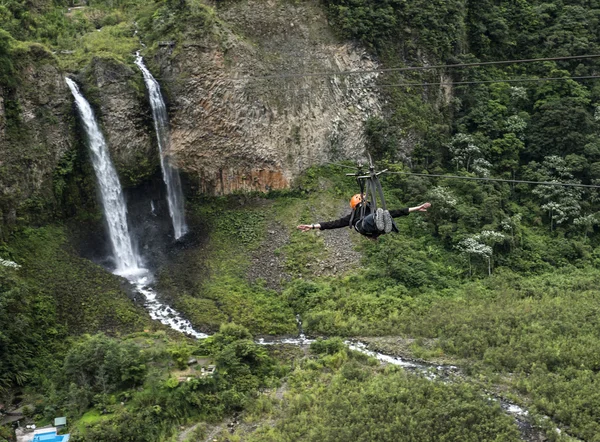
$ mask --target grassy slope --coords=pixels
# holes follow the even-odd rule
[[[11,385],[33,382],[37,384],[43,383],[52,372],[51,368],[61,364],[62,359],[72,341],[77,335],[102,331],[114,335],[143,329],[151,324],[147,314],[127,297],[122,281],[91,262],[76,256],[67,243],[64,229],[58,225],[36,229],[25,229],[0,248],[4,259],[8,258],[20,265],[18,269],[2,269],[0,276],[0,301],[3,311],[0,317],[0,324],[2,343],[2,362],[0,366],[0,385],[0,395],[10,390]]]
[[[22,266],[20,275],[41,293],[52,296],[56,305],[57,321],[65,326],[70,334],[89,333],[104,331],[110,333],[131,332],[147,326],[149,322],[143,309],[134,306],[133,302],[128,298],[123,285],[124,281],[87,260],[77,257],[66,241],[66,233],[62,227],[55,226],[36,229],[26,229],[9,242],[7,247],[10,257]]]

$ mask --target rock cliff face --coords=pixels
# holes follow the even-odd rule
[[[75,141],[69,92],[55,58],[45,49],[38,45],[23,46],[16,55],[17,82],[15,86],[1,88],[0,97],[0,238],[2,234],[2,225],[15,224],[17,217],[32,221],[46,219],[56,206],[55,190],[56,178],[54,172],[67,152],[72,149]]]
[[[333,36],[318,2],[250,1],[229,3],[217,9],[218,20],[209,36],[202,40],[160,45],[151,61],[157,68],[161,82],[170,92],[172,139],[171,151],[175,163],[193,179],[203,193],[225,194],[236,191],[267,190],[287,187],[292,179],[309,166],[343,158],[357,158],[364,153],[364,121],[370,116],[380,114],[380,105],[374,84],[377,74],[359,75],[297,75],[304,73],[338,72],[377,69],[377,64],[363,48],[339,41]]]
[[[86,97],[98,110],[97,116],[103,127],[106,140],[111,152],[111,157],[119,173],[122,185],[127,187],[139,184],[153,174],[159,167],[158,151],[151,112],[140,71],[134,67],[130,67],[111,58],[94,58],[81,75]]]
[[[364,49],[339,40],[334,36],[318,1],[249,0],[205,8],[213,18],[204,24],[200,32],[193,26],[176,41],[157,44],[145,59],[160,83],[167,99],[172,129],[171,155],[174,163],[187,174],[188,182],[205,194],[225,194],[238,191],[263,191],[286,188],[297,175],[308,167],[328,161],[361,157],[364,151],[364,120],[380,112],[375,73],[363,75],[297,75],[301,74],[376,69],[378,64]],[[17,84],[0,89],[0,225],[13,225],[19,218],[28,223],[47,220],[63,206],[65,198],[78,208],[83,198],[94,204],[93,175],[90,170],[78,170],[87,182],[83,188],[73,190],[73,170],[86,162],[83,136],[79,132],[73,101],[56,58],[41,45],[22,45],[17,56]],[[134,66],[104,56],[95,58],[76,76],[84,93],[96,111],[122,182],[126,186],[135,186],[157,173],[159,162],[155,132],[141,72]]]

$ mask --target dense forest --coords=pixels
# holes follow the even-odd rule
[[[163,298],[211,338],[196,341],[152,321],[121,279],[78,253],[83,229],[103,230],[85,154],[70,152],[54,172],[53,204],[35,199],[0,242],[0,402],[6,410],[18,405],[30,421],[43,426],[64,415],[73,441],[352,441],[499,441],[528,440],[494,397],[506,398],[528,410],[527,419],[544,440],[600,441],[600,291],[600,201],[597,188],[524,183],[518,181],[600,185],[600,1],[585,0],[279,0],[274,3],[313,4],[324,10],[337,38],[365,46],[383,67],[375,86],[386,103],[382,111],[365,121],[366,148],[380,167],[390,171],[381,178],[389,207],[406,207],[430,200],[431,210],[397,220],[400,233],[372,241],[343,232],[350,245],[331,244],[332,232],[299,232],[295,225],[338,218],[357,186],[345,173],[354,163],[331,154],[332,163],[310,167],[285,191],[212,197],[188,190],[186,204],[190,224],[200,238],[171,254],[157,271],[157,286]],[[95,57],[107,57],[130,67],[142,40],[149,55],[168,39],[176,45],[210,33],[220,20],[219,11],[243,0],[166,0],[162,1],[90,0],[84,5],[58,0],[0,0],[0,126],[6,143],[23,152],[30,144],[15,91],[20,85],[20,64],[33,57],[53,57],[65,72],[86,72]],[[447,380],[381,363],[344,345],[350,337],[369,343],[371,349],[420,361],[457,366],[460,374]],[[308,349],[292,345],[262,346],[258,337],[297,335],[296,315],[302,319],[303,332],[315,340]],[[190,358],[216,365],[215,376],[191,376]],[[514,180],[501,182],[422,176],[427,174]],[[0,441],[15,441],[11,425],[0,426]],[[0,158],[0,174],[18,174],[18,168]],[[275,284],[259,269],[274,264],[278,274]],[[486,62],[539,59],[551,60],[490,64]]]

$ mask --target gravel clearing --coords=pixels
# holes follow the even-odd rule
[[[265,281],[268,288],[279,291],[286,282],[290,281],[291,277],[285,270],[285,256],[275,251],[289,243],[289,234],[285,226],[275,220],[267,225],[266,238],[257,250],[251,256],[251,265],[247,273],[248,281],[255,282],[261,279]],[[355,248],[356,232],[349,228],[341,228],[332,230],[310,232],[306,232],[307,235],[318,235],[323,238],[326,250],[326,258],[317,262],[313,267],[315,277],[340,275],[360,265],[361,255]],[[344,204],[339,213],[340,217],[346,215],[348,210]]]
[[[260,279],[266,281],[266,287],[275,290],[280,291],[285,282],[289,281],[291,277],[285,271],[285,260],[283,254],[277,254],[275,251],[289,242],[289,235],[286,228],[278,222],[273,221],[267,227],[267,231],[266,238],[257,250],[252,254],[251,259],[252,263],[248,271],[248,278],[251,282],[255,282]]]

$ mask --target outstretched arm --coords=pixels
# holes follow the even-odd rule
[[[314,224],[308,225],[298,225],[297,228],[302,231],[306,231],[316,229],[323,230],[340,228],[344,227],[348,227],[351,219],[351,214],[348,215],[333,221],[322,222]]]
[[[297,228],[302,231],[306,231],[316,229],[320,229],[321,227],[319,223],[315,224],[307,225],[298,225]]]
[[[394,210],[390,210],[390,215],[394,218],[400,217],[402,216],[406,216],[410,213],[417,211],[426,212],[427,210],[431,205],[431,203],[427,202],[426,203],[413,207]]]
[[[429,207],[431,207],[431,203],[427,202],[418,206],[409,208],[409,212],[419,211],[424,212],[426,212]]]

